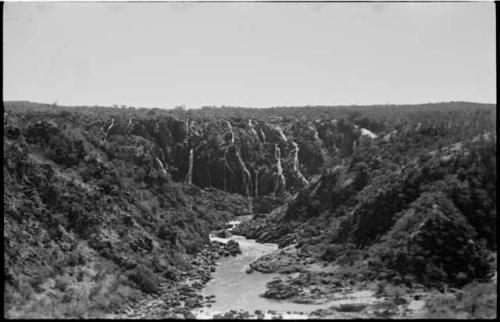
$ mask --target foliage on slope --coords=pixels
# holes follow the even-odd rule
[[[190,148],[195,149],[194,183],[202,187],[211,186],[243,194],[248,185],[256,197],[255,208],[264,214],[285,199],[274,192],[277,171],[276,146],[281,150],[283,172],[290,192],[299,193],[295,200],[245,228],[247,234],[262,241],[277,241],[282,246],[297,242],[301,251],[347,266],[346,273],[372,279],[383,278],[409,283],[415,281],[430,285],[449,283],[460,285],[488,274],[484,251],[496,249],[496,135],[474,141],[473,137],[495,130],[495,106],[462,102],[401,106],[271,108],[267,109],[207,108],[195,111],[96,107],[65,107],[24,102],[6,102],[4,106],[4,228],[6,292],[6,306],[13,317],[46,312],[46,317],[86,316],[86,312],[111,309],[137,295],[138,289],[154,293],[158,280],[175,280],[178,270],[190,267],[183,256],[197,251],[207,240],[208,232],[233,214],[245,214],[248,208],[247,199],[214,190],[183,185],[188,168]],[[299,168],[310,183],[302,192],[294,170],[294,145],[281,137],[279,126],[287,138],[297,141]],[[245,182],[239,154],[250,171],[252,184]],[[375,132],[377,139],[362,136],[360,128]],[[227,121],[231,124],[236,144],[230,147],[231,135]],[[224,163],[224,156],[236,175],[229,174]],[[436,249],[438,239],[443,247]],[[252,126],[259,132],[254,136]]]
[[[488,253],[496,249],[496,136],[489,136],[470,139],[461,143],[460,148],[435,151],[421,148],[419,153],[403,165],[397,162],[398,155],[384,154],[381,147],[371,146],[358,148],[350,160],[326,173],[297,196],[287,207],[270,218],[259,219],[252,227],[242,227],[241,232],[259,240],[266,235],[268,241],[277,241],[284,246],[296,242],[302,251],[313,253],[325,260],[348,266],[345,273],[351,277],[367,279],[387,279],[397,282],[411,283],[416,282],[429,286],[440,286],[444,283],[459,286],[476,279],[486,279],[490,271]]]
[[[113,310],[124,302],[137,297],[140,292],[157,292],[159,281],[175,281],[181,271],[191,267],[188,258],[208,242],[208,233],[236,214],[246,214],[248,202],[242,197],[229,195],[215,189],[205,190],[173,182],[167,172],[163,172],[156,159],[152,142],[139,137],[115,135],[105,140],[89,129],[84,115],[63,113],[27,113],[7,116],[4,121],[4,228],[6,295],[5,304],[8,317],[89,317],[88,313]]]

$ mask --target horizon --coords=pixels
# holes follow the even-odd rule
[[[418,103],[404,104],[406,103],[396,104],[391,103],[383,104],[362,104],[340,105],[306,105],[274,106],[253,107],[249,106],[234,106],[230,105],[210,106],[191,107],[177,106],[169,108],[154,106],[139,106],[117,105],[119,104],[109,105],[92,104],[86,105],[73,105],[44,102],[40,102],[25,100],[4,100],[3,103],[23,103],[45,105],[51,105],[55,107],[86,108],[119,108],[148,109],[173,110],[182,107],[182,110],[200,110],[204,108],[225,109],[223,108],[234,109],[274,109],[297,108],[338,108],[361,107],[408,107],[426,105],[451,104],[466,104],[489,105],[497,105],[497,103],[488,103],[468,101],[447,101]]]
[[[23,101],[55,103],[66,106],[137,106],[151,108],[171,109],[183,105],[190,110],[211,106],[223,106],[257,108],[323,106],[416,105],[434,102],[470,102],[496,105],[495,15],[494,4],[488,2],[468,3],[185,3],[6,3],[4,14],[4,101]]]

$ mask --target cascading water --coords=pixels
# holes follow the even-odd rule
[[[253,124],[251,119],[249,119],[248,124],[250,128],[250,130],[252,133],[259,141],[260,143],[260,140],[256,131]]]
[[[161,160],[157,157],[156,156],[156,161],[157,161],[163,174],[167,174],[167,172]]]
[[[251,178],[250,173],[246,166],[237,150],[236,149],[236,154],[238,162],[239,162],[242,169],[243,182],[245,186],[246,196],[249,196],[250,194],[250,186]]]
[[[106,140],[109,132],[114,125],[115,124],[115,120],[116,119],[112,118],[112,121],[110,125],[106,131],[104,136],[104,140]]]
[[[328,162],[331,158],[329,155],[328,151],[325,149],[325,145],[323,141],[319,136],[319,134],[316,128],[315,127],[311,127],[311,128],[314,132],[314,139],[321,144],[319,145],[320,149],[320,152],[322,157],[325,162]]]
[[[235,138],[232,126],[230,122],[228,121],[226,121],[227,126],[229,131],[230,137],[230,141],[231,145],[234,145],[235,141]]]
[[[282,128],[279,126],[275,126],[276,129],[280,135],[281,139],[286,142],[287,140],[288,142],[288,140],[284,133]]]
[[[301,181],[303,185],[307,186],[309,184],[308,180],[304,177],[299,168],[299,163],[298,156],[299,148],[297,143],[296,142],[292,142],[292,143],[294,147],[293,154],[294,152],[293,163],[293,169],[296,174]]]
[[[264,144],[266,141],[266,136],[262,129],[260,129],[261,136],[262,136]]]
[[[225,152],[224,155],[224,163],[226,168],[232,173],[234,172],[229,165],[227,159],[227,154],[229,147],[233,147],[235,152],[236,159],[242,171],[242,178],[245,189],[246,196],[250,196],[251,189],[250,184],[251,186],[251,177],[250,173],[237,149],[235,145],[235,138],[233,129],[231,123],[228,121],[226,121],[227,131],[223,132],[225,137],[229,137],[227,146],[224,147]],[[224,180],[225,182],[225,177]]]
[[[275,146],[275,153],[276,165],[277,169],[276,176],[277,176],[275,184],[274,191],[275,192],[281,189],[284,189],[286,185],[286,181],[284,175],[283,176],[283,171],[281,163],[281,152],[276,143]]]

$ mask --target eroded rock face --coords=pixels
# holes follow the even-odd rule
[[[116,117],[105,122],[102,126],[103,138],[108,139],[114,134],[128,134],[141,137],[153,143],[159,169],[171,174],[174,180],[193,184],[202,187],[213,187],[229,192],[238,193],[247,196],[260,196],[280,194],[284,192],[294,192],[298,189],[307,186],[312,176],[318,173],[321,167],[326,165],[330,166],[352,153],[361,132],[349,121],[295,121],[276,119],[266,122],[240,118],[236,119],[201,121],[175,119],[171,117],[142,118]]]

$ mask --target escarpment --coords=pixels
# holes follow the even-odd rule
[[[180,119],[170,117],[138,118],[123,117],[106,120],[102,127],[107,130],[102,134],[105,139],[113,135],[134,135],[149,140],[161,150],[156,157],[160,160],[175,181],[191,183],[200,187],[212,187],[233,193],[238,193],[245,196],[262,196],[285,192],[294,192],[308,185],[308,177],[319,173],[326,164],[330,165],[351,154],[360,135],[353,124],[347,121],[336,122],[294,121],[273,120],[269,122],[257,121],[250,119],[202,120]]]

